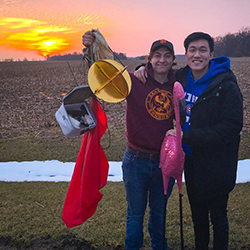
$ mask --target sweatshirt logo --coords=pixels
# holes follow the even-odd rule
[[[173,115],[173,106],[172,102],[173,96],[171,92],[164,90],[156,88],[148,94],[147,99],[146,97],[145,105],[148,112],[152,117],[158,120],[165,120],[169,118]]]

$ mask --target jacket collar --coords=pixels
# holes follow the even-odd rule
[[[237,85],[237,82],[236,78],[234,74],[231,70],[228,70],[228,71],[220,73],[216,75],[211,79],[211,83],[206,90],[206,91],[211,89],[218,85],[222,80],[226,79],[235,82]],[[176,76],[177,80],[181,82],[184,89],[187,85],[187,76],[188,72],[190,69],[190,67],[188,65],[183,68],[179,69],[176,74]]]

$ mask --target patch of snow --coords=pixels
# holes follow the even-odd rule
[[[35,161],[13,162],[0,162],[0,181],[14,181],[18,182],[27,181],[50,181],[54,182],[65,181],[69,182],[72,176],[75,164],[74,162],[62,162],[55,160],[49,161]],[[236,183],[250,182],[250,158],[245,160],[240,160],[238,163],[238,167]],[[108,181],[117,182],[122,181],[122,170],[121,168],[122,162],[109,161]],[[185,181],[184,176],[183,177],[183,181]]]

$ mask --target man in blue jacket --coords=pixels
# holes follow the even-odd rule
[[[196,32],[189,35],[184,42],[186,60],[188,65],[177,72],[177,78],[182,84],[185,90],[186,98],[186,121],[183,127],[183,148],[186,154],[184,169],[186,186],[191,209],[195,235],[195,245],[197,250],[208,250],[209,238],[209,214],[213,225],[213,235],[214,239],[213,244],[215,250],[224,250],[228,249],[228,237],[229,231],[227,215],[227,205],[229,193],[235,186],[238,157],[240,134],[243,124],[243,102],[241,93],[237,84],[236,77],[230,69],[230,59],[226,57],[213,58],[214,42],[210,35],[202,32]],[[147,76],[142,68],[135,72],[135,76],[145,82]],[[175,134],[175,130],[170,130],[169,134]]]
[[[214,42],[210,35],[200,32],[195,32],[187,37],[184,42],[186,53],[185,53],[188,66],[181,70],[178,77],[185,89],[187,113],[186,122],[183,127],[183,146],[186,154],[185,165],[185,177],[188,196],[191,208],[195,234],[195,241],[196,249],[204,250],[208,249],[209,237],[209,214],[213,225],[214,247],[215,250],[221,250],[228,249],[228,232],[227,205],[229,192],[233,189],[235,185],[240,137],[240,133],[243,123],[243,111],[242,96],[238,86],[236,78],[230,68],[230,59],[226,57],[213,58]]]
[[[210,35],[200,32],[196,32],[189,35],[184,42],[185,50],[185,54],[188,66],[180,70],[177,77],[184,87],[186,96],[186,121],[183,127],[183,147],[186,155],[185,162],[185,178],[188,196],[191,208],[195,234],[195,244],[197,250],[208,250],[209,238],[209,213],[213,228],[213,235],[214,239],[213,244],[215,250],[224,250],[228,249],[228,235],[229,231],[227,215],[227,205],[229,193],[235,186],[238,157],[240,134],[243,124],[243,102],[241,93],[237,84],[236,77],[230,69],[230,59],[226,57],[213,58],[214,42]]]

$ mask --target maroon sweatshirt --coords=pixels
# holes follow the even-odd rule
[[[126,122],[127,128],[126,132],[127,140],[127,144],[139,150],[143,150],[152,153],[160,152],[162,142],[165,136],[167,130],[173,128],[174,107],[173,106],[173,97],[172,93],[175,80],[175,71],[171,70],[168,75],[168,81],[162,85],[153,78],[153,72],[151,64],[149,63],[145,66],[148,73],[147,82],[144,84],[135,77],[133,73],[130,73],[132,84],[131,92],[127,98],[127,103]]]

